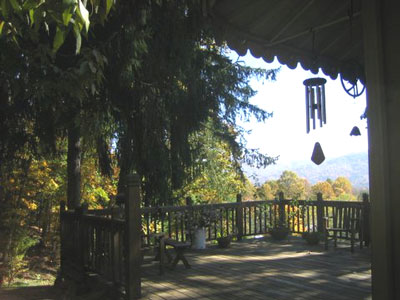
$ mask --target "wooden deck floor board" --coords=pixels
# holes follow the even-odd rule
[[[301,239],[291,238],[291,240],[278,243],[260,240],[246,240],[239,243],[234,243],[230,249],[219,249],[213,246],[206,250],[189,251],[186,255],[193,268],[185,270],[181,263],[173,271],[169,270],[162,276],[158,275],[157,268],[153,265],[145,267],[143,271],[143,283],[144,299],[219,299],[223,300],[250,299],[258,300],[265,299],[370,299],[371,277],[369,254],[369,249],[357,250],[353,255],[347,248],[325,251],[322,246],[312,247],[307,246]]]

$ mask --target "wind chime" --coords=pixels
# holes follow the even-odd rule
[[[306,130],[307,134],[310,132],[311,120],[313,129],[316,129],[317,117],[321,128],[326,122],[326,110],[325,87],[326,80],[322,78],[311,78],[306,80],[302,83],[305,85],[306,105]],[[341,74],[341,82],[344,89],[349,95],[355,98],[361,95],[365,89],[365,85],[362,85],[361,89],[359,88],[357,79],[347,82],[351,85],[349,86],[346,82]],[[320,143],[316,142],[312,154],[311,159],[315,164],[320,165],[325,159],[325,157]],[[348,11],[349,15],[350,31],[351,44],[353,39],[352,24],[354,14],[353,5],[353,0],[350,0],[350,6]],[[315,48],[315,31],[311,27],[310,31],[312,34],[312,52],[316,57]],[[358,127],[354,126],[350,134],[352,136],[358,136],[361,134]]]
[[[309,133],[311,125],[311,119],[313,129],[316,129],[317,118],[321,128],[326,122],[326,111],[325,90],[325,86],[326,80],[323,78],[312,78],[304,80],[303,84],[305,85],[306,105],[306,132]],[[311,159],[315,164],[320,165],[325,159],[320,143],[316,142],[314,148]]]
[[[326,80],[323,78],[312,78],[304,80],[303,84],[305,85],[306,105],[306,130],[308,134],[310,131],[310,124],[312,119],[313,129],[316,129],[316,119],[318,118],[321,128],[326,122],[326,111],[325,90],[325,86]]]

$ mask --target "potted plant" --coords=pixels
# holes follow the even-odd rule
[[[306,240],[306,242],[310,245],[315,245],[319,244],[319,243],[323,238],[322,234],[318,232],[305,232],[302,234],[302,238]]]
[[[278,241],[283,240],[287,237],[289,233],[289,229],[287,226],[280,224],[278,225],[277,225],[270,230],[270,233],[273,239]]]
[[[192,215],[190,220],[191,224],[192,240],[192,249],[206,249],[206,228],[210,226],[211,223],[215,216],[211,209],[204,209],[202,210],[194,211]]]
[[[226,236],[220,237],[217,238],[218,247],[221,248],[228,248],[232,240],[232,236],[230,235]]]

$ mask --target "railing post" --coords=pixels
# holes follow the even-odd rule
[[[69,254],[77,270],[79,278],[75,278],[78,284],[78,290],[83,289],[85,285],[85,278],[84,255],[84,240],[83,233],[84,229],[83,220],[84,207],[82,205],[75,208],[74,211],[74,222],[73,220],[74,225],[72,229],[73,230],[72,234],[74,235],[74,244],[75,242],[73,253]]]
[[[237,205],[238,203],[236,210],[236,217],[237,235],[237,239],[238,241],[242,240],[243,234],[243,213],[242,196],[241,194],[237,194],[236,199]]]
[[[370,240],[370,211],[369,198],[367,193],[365,193],[361,196],[363,196],[363,209],[362,214],[363,212],[362,221],[362,227],[363,225],[362,231],[363,239],[365,246],[369,246]]]
[[[125,287],[127,298],[129,300],[141,298],[141,272],[140,268],[141,262],[141,215],[140,206],[141,202],[140,191],[140,179],[137,173],[127,176],[127,195],[125,205],[125,218],[126,226],[125,231],[126,241],[126,280]]]
[[[60,222],[60,271],[60,279],[65,278],[65,240],[64,242],[65,234],[64,217],[64,213],[66,209],[66,203],[65,201],[61,201],[60,206],[60,216],[59,214]]]
[[[324,231],[324,210],[322,193],[317,193],[317,230],[319,233],[323,233]]]
[[[80,220],[79,225],[80,223],[80,243],[81,247],[80,251],[80,262],[83,269],[83,273],[85,277],[86,271],[86,267],[85,269],[86,261],[86,254],[88,253],[87,248],[88,240],[87,229],[87,225],[84,220],[84,217],[87,213],[88,209],[88,205],[89,204],[85,203],[81,205]]]
[[[278,226],[282,226],[286,225],[285,207],[284,197],[284,193],[283,192],[279,192],[279,222]]]
[[[86,270],[85,265],[85,228],[84,219],[83,217],[87,212],[88,207],[87,204],[84,204],[80,206],[75,208],[75,214],[77,222],[77,226],[78,226],[76,234],[78,234],[78,238],[77,257],[76,256],[78,266],[79,268],[80,276],[82,276],[78,279],[79,285],[78,289],[79,288],[83,289],[85,285]]]

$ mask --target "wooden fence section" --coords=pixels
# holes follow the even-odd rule
[[[333,215],[336,219],[329,219],[329,227],[334,221],[337,226],[344,225],[350,217],[363,217],[364,221],[369,219],[369,202],[366,194],[363,202],[355,201],[324,201],[319,193],[318,200],[286,200],[281,192],[279,200],[249,201],[242,202],[239,194],[236,203],[229,203],[198,205],[192,205],[187,201],[189,205],[176,207],[169,206],[161,207],[150,207],[142,208],[142,225],[147,238],[146,243],[151,245],[150,233],[164,232],[170,237],[180,241],[185,241],[190,239],[193,229],[197,224],[196,220],[204,215],[207,220],[206,232],[208,240],[215,240],[219,237],[231,235],[240,239],[246,236],[254,236],[268,233],[273,228],[279,226],[285,226],[293,233],[313,232],[314,231],[323,232],[326,221],[323,217]],[[369,239],[368,230],[369,223],[365,221],[364,225],[365,238]]]
[[[213,240],[225,236],[234,236],[239,240],[244,237],[266,234],[274,227],[285,226],[293,233],[313,232],[314,231],[323,232],[326,224],[325,216],[335,216],[328,219],[328,226],[341,226],[353,218],[363,219],[362,226],[364,243],[369,244],[369,204],[367,194],[361,202],[351,201],[325,201],[319,193],[316,201],[306,200],[286,200],[281,192],[278,199],[261,201],[243,201],[239,194],[235,203],[192,205],[191,200],[187,198],[185,206],[139,207],[141,203],[138,176],[128,178],[128,185],[124,208],[119,208],[100,210],[88,210],[84,207],[71,211],[66,211],[63,205],[60,212],[61,230],[61,273],[83,282],[87,272],[95,273],[113,284],[113,288],[127,299],[138,299],[141,294],[140,266],[142,257],[141,248],[153,245],[152,234],[161,232],[178,241],[190,241],[194,228],[206,223],[207,240]]]
[[[84,207],[73,210],[65,211],[65,203],[61,207],[60,213],[61,257],[61,270],[62,276],[71,278],[84,285],[87,273],[95,273],[103,279],[113,284],[112,289],[126,299],[138,299],[141,295],[141,287],[140,266],[142,257],[141,250],[141,228],[139,178],[133,175],[128,178],[127,193],[123,215],[120,209],[99,211],[95,210],[91,211]]]
[[[89,272],[98,274],[106,280],[114,283],[119,290],[125,286],[125,245],[124,241],[125,237],[125,221],[111,218],[107,218],[88,214],[86,210],[77,210],[75,211],[66,211],[61,213],[61,231],[63,255],[63,268],[66,273],[75,272],[78,278],[83,277],[85,273]]]

